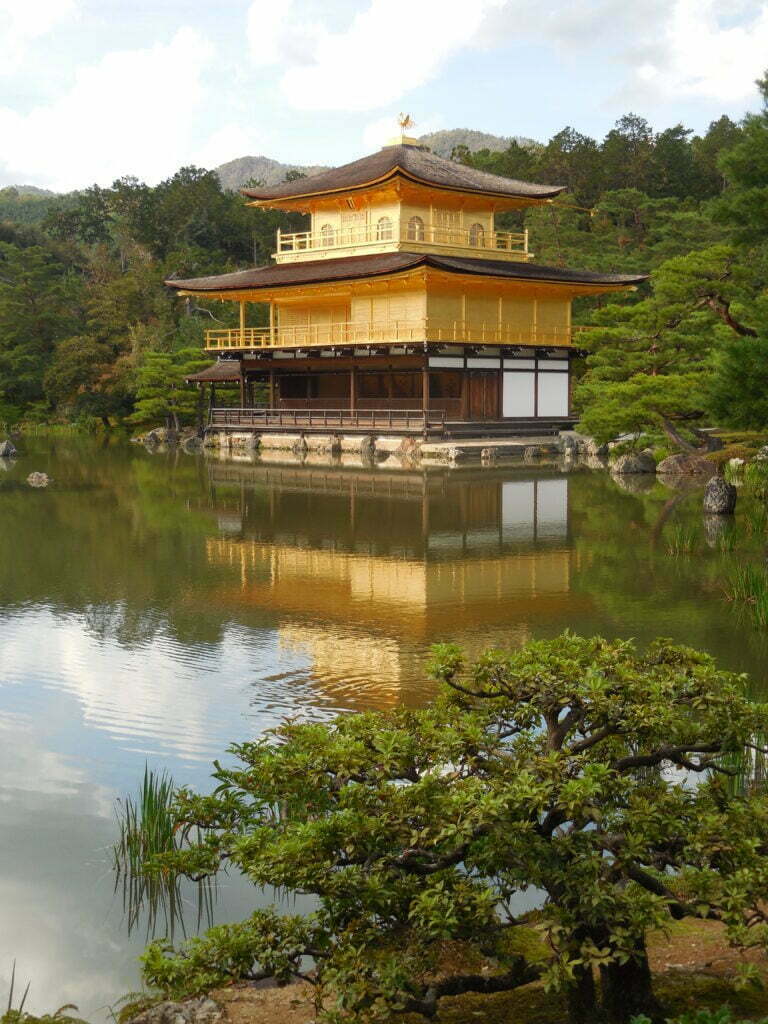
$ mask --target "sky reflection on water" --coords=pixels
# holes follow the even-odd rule
[[[128,937],[111,869],[115,797],[135,789],[146,765],[170,770],[177,781],[207,788],[210,764],[234,741],[257,736],[289,715],[324,719],[338,711],[421,703],[433,692],[423,668],[430,643],[453,639],[474,651],[571,629],[648,639],[660,633],[713,651],[730,668],[748,671],[763,689],[766,643],[723,599],[722,579],[731,560],[763,557],[764,535],[748,506],[740,513],[736,551],[721,552],[702,529],[696,555],[672,560],[663,541],[670,522],[702,523],[697,496],[679,498],[652,480],[637,493],[620,487],[605,474],[530,468],[393,473],[382,469],[217,463],[191,456],[154,456],[127,446],[53,442],[28,445],[18,463],[0,471],[0,530],[6,542],[0,581],[0,998],[15,957],[19,977],[32,980],[29,1008],[41,1012],[71,1001],[94,1020],[101,1009],[138,985],[136,958],[145,940],[141,931]],[[224,878],[214,912],[220,920],[242,916],[257,896],[238,879]],[[55,482],[47,491],[33,491],[22,482],[31,469],[45,470]]]

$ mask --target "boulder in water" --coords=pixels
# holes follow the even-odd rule
[[[9,440],[0,442],[0,458],[13,458],[17,456],[17,450]]]
[[[652,454],[646,451],[631,453],[619,456],[611,468],[611,472],[615,474],[651,474],[656,472],[656,464]]]
[[[47,474],[40,472],[32,472],[27,478],[27,483],[34,488],[46,488],[51,481]]]
[[[735,486],[729,483],[722,476],[715,476],[707,483],[704,494],[703,505],[704,512],[709,515],[729,515],[734,513],[737,497],[737,490]]]

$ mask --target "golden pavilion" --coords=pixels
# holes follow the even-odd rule
[[[402,135],[374,154],[312,176],[242,191],[251,206],[303,213],[311,218],[310,231],[277,234],[273,264],[216,276],[165,282],[181,295],[239,303],[239,327],[206,332],[206,349],[219,358],[211,368],[191,378],[199,383],[234,382],[240,385],[239,409],[211,407],[210,427],[221,430],[465,437],[554,432],[571,423],[570,364],[574,352],[571,306],[575,297],[628,289],[645,279],[641,275],[609,274],[535,264],[527,233],[496,230],[496,214],[551,203],[565,188],[507,179],[435,156],[416,139]],[[269,313],[258,318],[268,326],[248,326],[253,303],[265,304]],[[266,405],[254,403],[254,384],[268,397]]]

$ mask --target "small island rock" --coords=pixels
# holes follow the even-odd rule
[[[38,488],[47,487],[50,482],[48,475],[42,472],[32,472],[27,478],[27,482],[31,487]]]
[[[716,466],[709,460],[699,455],[684,452],[671,455],[661,461],[656,468],[657,473],[663,475],[698,476],[706,476],[711,477],[717,474]]]
[[[17,456],[17,450],[9,440],[0,442],[0,458],[13,458]]]
[[[737,497],[737,490],[735,486],[727,482],[723,477],[715,476],[707,483],[704,494],[703,509],[706,514],[727,515],[734,513]]]
[[[629,453],[618,457],[611,467],[611,472],[615,474],[651,474],[656,472],[656,464],[651,452],[643,452]]]

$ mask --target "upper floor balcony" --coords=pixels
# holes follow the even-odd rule
[[[478,223],[465,228],[429,224],[417,215],[403,221],[382,215],[370,223],[345,227],[323,226],[320,230],[292,233],[277,232],[277,245],[274,257],[278,263],[341,257],[396,250],[416,252],[438,251],[443,255],[477,256],[491,259],[527,261],[534,255],[528,251],[528,231],[513,232],[490,229]]]
[[[559,347],[570,346],[576,332],[590,329],[583,327],[517,327],[503,324],[440,320],[436,318],[417,318],[410,320],[385,320],[264,328],[243,327],[239,328],[206,331],[206,350],[214,352],[231,351],[252,351],[268,349],[303,349],[390,344],[437,342],[455,344]]]

